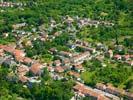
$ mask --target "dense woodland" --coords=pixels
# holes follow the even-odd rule
[[[49,24],[49,19],[52,18],[59,22],[60,22],[62,17],[67,15],[72,16],[78,16],[82,17],[90,18],[95,20],[108,21],[115,23],[115,27],[105,27],[91,28],[86,27],[80,31],[77,37],[81,39],[86,40],[93,42],[102,42],[108,44],[106,45],[111,45],[113,40],[118,36],[118,43],[123,45],[127,48],[133,49],[133,9],[133,4],[132,0],[5,0],[3,1],[22,2],[27,3],[23,10],[20,8],[0,8],[1,12],[0,13],[0,44],[7,44],[12,42],[16,42],[16,39],[10,34],[9,38],[3,39],[3,33],[7,32],[11,32],[12,28],[12,24],[18,23],[25,22],[29,25],[25,30],[31,30],[32,27],[37,27],[43,24],[46,26]],[[28,87],[23,87],[23,85],[17,81],[10,82],[6,80],[9,71],[11,70],[1,65],[0,72],[0,100],[16,100],[21,97],[25,100],[45,100],[61,100],[69,100],[74,95],[71,91],[74,82],[70,80],[71,81],[54,81],[50,78],[48,73],[46,69],[44,69],[43,82],[40,84],[33,84],[30,88],[30,83]],[[83,66],[89,71],[82,74],[81,78],[85,80],[85,84],[93,86],[98,82],[112,83],[114,86],[122,88],[127,89],[133,93],[133,80],[132,76],[133,69],[128,66],[123,65],[118,63],[117,65],[113,64],[108,64],[107,67],[103,68],[98,61],[86,61]],[[48,51],[52,47],[57,47],[58,50],[70,50],[66,46],[62,46],[68,42],[71,38],[68,37],[67,33],[64,33],[51,42],[41,42],[40,40],[36,40],[33,44],[34,46],[33,48],[25,47],[26,52],[28,57],[32,57],[35,55],[40,55],[43,60],[48,62],[57,58],[52,58]],[[87,98],[84,100],[88,100]],[[18,77],[13,77],[16,78]]]

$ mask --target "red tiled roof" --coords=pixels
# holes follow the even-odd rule
[[[32,63],[32,59],[27,57],[24,57],[23,60],[24,63]]]
[[[39,63],[35,63],[31,66],[30,70],[35,74],[38,74],[40,71],[42,67],[43,66]]]
[[[125,59],[129,59],[131,57],[129,56],[131,55],[128,54],[124,55],[124,57]]]
[[[85,86],[84,84],[78,84],[72,88],[76,91],[78,91],[87,96],[90,96],[98,98],[96,99],[99,100],[109,100],[109,99],[101,94],[94,91],[92,91],[94,90],[90,88]]]
[[[117,54],[113,56],[115,57],[113,58],[119,59],[117,58],[121,58],[121,55]]]
[[[16,61],[21,62],[23,62],[23,57],[19,56],[15,56]]]
[[[20,74],[19,79],[20,81],[24,83],[28,81],[29,78],[25,76],[21,76]]]
[[[24,65],[20,65],[22,66],[18,67],[17,72],[18,70],[18,74],[25,75],[29,70],[30,69],[26,66]]]
[[[12,53],[14,53],[12,52],[16,49],[10,46],[4,45],[0,45],[0,49],[2,49],[7,52]]]
[[[17,56],[24,57],[25,55],[25,53],[21,50],[15,49],[13,52],[14,55]]]
[[[80,65],[75,65],[73,66],[77,69],[83,69],[83,68],[82,64],[78,64]]]
[[[68,74],[77,78],[81,77],[80,76],[80,74],[76,72],[72,71],[71,70]]]

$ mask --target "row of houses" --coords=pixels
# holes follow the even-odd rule
[[[89,97],[90,97],[91,100],[111,100],[102,94],[93,90],[92,88],[85,86],[85,85],[78,82],[77,83],[73,88],[73,90],[74,90],[76,95],[78,95],[75,97],[79,97],[77,96],[82,97],[88,96]]]
[[[10,66],[14,64],[15,67],[16,65],[16,71],[20,81],[23,82],[27,82],[27,81],[32,79],[28,76],[26,76],[26,74],[31,72],[32,74],[32,76],[37,76],[42,74],[43,72],[43,68],[46,66],[42,64],[37,61],[34,60],[30,58],[25,56],[26,55],[24,51],[22,50],[16,49],[15,47],[7,45],[0,45],[0,57],[4,57],[1,59],[5,60],[4,59],[6,60],[4,61],[2,61],[6,64],[4,65],[8,64]],[[7,56],[11,55],[10,56],[10,57]],[[10,62],[9,64],[7,63]],[[6,59],[4,58],[8,58]]]
[[[121,62],[126,64],[130,66],[133,66],[133,62],[132,58],[133,60],[133,56],[128,54],[124,55],[116,54],[113,56],[114,59]]]
[[[25,6],[27,4],[23,3],[19,3],[7,2],[0,2],[0,7],[12,7],[16,6],[20,7],[21,6]]]
[[[74,22],[77,21],[78,26],[81,28],[85,26],[93,26],[98,27],[100,25],[113,26],[114,26],[114,23],[109,22],[105,21],[91,20],[93,19],[87,18],[79,18],[78,16],[74,17],[73,18],[68,15],[66,16],[64,16],[63,19],[64,20],[63,23],[68,23],[66,24],[70,25]]]
[[[97,83],[96,86],[96,88],[109,93],[119,96],[125,96],[130,100],[132,100],[133,98],[133,93],[126,92],[125,90],[121,89],[119,89],[115,87],[111,84],[106,84],[106,85],[102,83]]]

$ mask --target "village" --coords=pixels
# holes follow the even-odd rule
[[[129,52],[126,54],[122,55],[114,53],[116,51],[121,51],[124,49],[122,45],[117,45],[112,49],[108,48],[108,46],[101,43],[90,43],[83,40],[78,39],[72,40],[69,44],[69,41],[65,46],[69,47],[69,52],[67,51],[60,51],[55,47],[49,49],[49,53],[53,56],[57,56],[59,58],[49,63],[43,63],[38,59],[30,58],[26,56],[26,53],[24,49],[24,46],[29,46],[33,47],[32,41],[40,40],[44,42],[47,41],[52,41],[61,34],[65,31],[67,31],[71,37],[71,33],[74,38],[78,30],[75,29],[72,23],[76,20],[76,22],[80,30],[81,28],[85,26],[95,27],[96,28],[100,26],[98,25],[103,25],[111,27],[115,24],[107,22],[93,20],[89,19],[86,18],[82,19],[78,17],[73,18],[67,15],[63,19],[62,23],[56,23],[56,21],[52,19],[50,22],[50,25],[48,29],[42,29],[45,27],[41,26],[40,25],[39,30],[38,32],[36,28],[32,28],[32,32],[27,32],[23,30],[21,30],[22,27],[26,27],[29,25],[26,23],[19,23],[11,26],[13,27],[12,33],[4,33],[3,37],[6,38],[11,34],[16,38],[17,38],[17,43],[13,43],[5,45],[0,45],[0,65],[4,65],[4,66],[9,68],[12,70],[9,74],[8,78],[11,82],[12,81],[18,80],[24,84],[29,83],[37,83],[37,84],[41,83],[40,77],[43,72],[43,69],[46,68],[49,72],[53,80],[63,80],[63,79],[67,80],[71,79],[75,80],[76,84],[73,88],[75,95],[72,99],[73,100],[79,100],[83,97],[88,96],[92,97],[93,100],[122,100],[121,95],[125,95],[126,96],[131,100],[133,99],[133,94],[117,88],[110,84],[96,83],[98,84],[94,87],[96,88],[89,87],[84,84],[84,79],[83,81],[80,77],[81,73],[86,71],[87,69],[83,67],[84,60],[85,61],[86,61],[94,59],[100,61],[103,67],[107,67],[105,63],[103,63],[104,59],[108,59],[109,62],[119,62],[123,64],[125,64],[131,67],[133,66],[133,55]],[[67,28],[61,31],[57,31],[52,35],[47,34],[47,32],[52,31],[54,28],[61,27],[64,23],[67,24]],[[4,3],[4,5],[10,5],[8,4]],[[33,33],[39,33],[35,35]],[[79,51],[81,52],[77,52],[77,50]],[[28,40],[25,42],[23,41]]]
[[[118,44],[116,46],[115,42],[117,42],[114,38],[112,41],[113,47],[111,43],[109,44],[97,41],[93,42],[86,39],[79,38],[81,31],[85,28],[94,28],[96,29],[100,27],[114,27],[115,23],[111,21],[95,20],[86,17],[72,16],[67,15],[60,17],[60,21],[56,21],[53,17],[48,18],[49,20],[48,25],[42,24],[38,26],[30,25],[27,22],[23,22],[12,24],[12,28],[11,32],[6,32],[2,33],[2,38],[7,39],[11,37],[17,41],[6,44],[7,43],[0,44],[0,66],[8,68],[10,71],[6,79],[11,82],[15,82],[17,81],[21,83],[26,88],[32,86],[32,84],[41,84],[43,75],[45,70],[48,71],[51,78],[56,81],[61,80],[65,81],[72,80],[76,83],[71,90],[74,94],[71,100],[82,100],[83,97],[88,97],[92,100],[126,100],[122,98],[127,96],[127,100],[133,100],[133,93],[125,89],[118,88],[111,83],[107,82],[100,82],[93,86],[87,85],[82,75],[86,72],[91,71],[91,69],[84,66],[86,62],[92,62],[97,61],[101,68],[105,68],[109,65],[115,67],[119,64],[124,65],[132,69],[133,67],[133,49],[125,48],[124,45]],[[0,4],[0,8],[4,8],[4,10],[1,10],[1,13],[4,12],[5,8],[16,8],[14,7],[22,8],[28,5],[25,3],[20,3],[4,2],[1,0]],[[48,57],[42,57],[41,53],[45,53]],[[69,39],[61,39],[60,35],[64,38],[66,37]],[[35,53],[31,52],[30,49],[34,50]],[[55,46],[54,42],[59,42]],[[127,80],[129,79],[124,79]]]

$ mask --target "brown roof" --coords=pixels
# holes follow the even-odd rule
[[[86,55],[89,55],[91,53],[87,52],[83,52],[85,53],[81,53],[79,54],[74,56],[73,58],[76,59]]]
[[[25,75],[29,70],[30,69],[26,66],[24,65],[20,65],[22,66],[19,66],[17,70],[18,72],[18,74]]]
[[[76,72],[72,71],[71,70],[68,74],[77,78],[81,77],[80,76],[80,74]]]
[[[114,58],[118,59],[121,58],[121,55],[117,54],[113,56],[115,57]]]
[[[64,70],[61,66],[59,66],[55,68],[55,71],[60,73],[65,71]]]
[[[16,61],[21,62],[23,62],[23,57],[19,56],[15,56]]]
[[[77,69],[83,69],[83,68],[82,64],[77,64],[79,65],[75,65],[73,66]]]
[[[25,76],[21,76],[20,74],[19,79],[20,81],[24,83],[28,81],[29,78]]]
[[[35,74],[38,74],[40,71],[42,67],[43,66],[39,63],[35,63],[31,66],[30,70]]]
[[[106,88],[106,85],[102,83],[97,83],[96,86],[96,88],[103,90],[107,89]]]
[[[27,57],[24,57],[23,62],[25,63],[29,63],[27,64],[32,63],[32,59]]]
[[[70,59],[65,58],[63,61],[65,64],[70,63]]]
[[[78,83],[77,85],[72,88],[76,91],[78,91],[87,96],[90,96],[98,98],[96,99],[99,100],[109,100],[109,99],[101,94],[96,92],[92,89],[84,85],[85,84]]]
[[[15,48],[10,46],[4,45],[0,45],[0,49],[2,49],[7,52],[14,53],[12,52],[16,49]]]
[[[21,50],[15,49],[13,52],[14,56],[18,56],[23,57],[25,56],[25,53]]]

